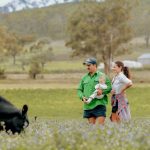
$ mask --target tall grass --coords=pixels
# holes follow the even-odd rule
[[[8,135],[5,131],[0,131],[0,150],[66,150],[96,150],[94,149],[103,150],[148,150],[150,147],[150,139],[149,135],[150,129],[150,106],[149,102],[150,92],[150,87],[148,86],[146,87],[136,87],[129,90],[127,92],[132,112],[132,120],[127,123],[116,124],[110,122],[109,117],[111,108],[109,102],[106,121],[104,126],[94,125],[89,125],[86,120],[82,119],[82,101],[77,98],[75,89],[46,89],[48,90],[40,89],[20,89],[4,90],[0,90],[1,95],[11,101],[15,105],[20,109],[24,103],[28,104],[29,108],[29,116],[30,124],[21,135],[16,134],[12,136],[11,131]],[[35,122],[34,117],[37,116],[37,120]]]
[[[78,120],[64,120],[66,121],[58,120],[37,120],[36,122],[32,121],[29,127],[24,131],[26,132],[20,135],[15,135],[7,134],[4,132],[0,132],[0,149],[5,150],[62,150],[96,150],[94,149],[103,150],[148,150],[150,146],[150,138],[148,134],[150,131],[149,120],[133,120],[129,123],[121,124],[114,124],[107,120],[105,126],[93,126],[88,124],[84,121]]]

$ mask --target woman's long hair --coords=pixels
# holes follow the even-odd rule
[[[131,75],[128,67],[124,66],[123,62],[119,61],[116,61],[115,64],[120,68],[121,67],[123,69],[121,69],[126,77],[130,79],[131,79]]]

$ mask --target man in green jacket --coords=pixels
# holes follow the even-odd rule
[[[88,73],[83,76],[79,84],[78,89],[77,88],[79,98],[83,101],[84,105],[83,106],[84,114],[83,112],[83,117],[88,119],[89,123],[95,124],[97,119],[99,124],[104,124],[105,119],[106,115],[106,106],[108,103],[108,99],[106,94],[108,94],[111,90],[111,83],[107,76],[105,74],[99,71],[97,71],[97,62],[95,58],[88,58],[83,64],[87,67]],[[95,90],[95,85],[99,83],[99,78],[103,76],[104,78],[105,76],[105,84],[107,85],[107,89],[98,89],[97,95],[104,95],[104,97],[100,99],[96,98],[93,99],[89,104],[86,102],[87,100],[90,96]]]

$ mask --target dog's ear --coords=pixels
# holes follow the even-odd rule
[[[22,115],[25,116],[26,115],[28,110],[28,106],[26,105],[24,105],[22,109]]]

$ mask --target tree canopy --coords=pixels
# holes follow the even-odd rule
[[[15,33],[11,32],[5,27],[0,26],[0,40],[1,44],[0,47],[1,55],[3,54],[7,55],[12,56],[13,60],[13,64],[15,64],[16,59],[16,55],[20,53],[23,49],[23,46],[27,43],[33,42],[35,38],[34,37],[30,35],[26,35],[22,36]]]
[[[121,51],[125,51],[127,49],[123,48],[119,49],[120,46],[124,43],[128,42],[131,38],[132,32],[131,28],[128,23],[130,16],[131,6],[129,0],[108,0],[101,2],[93,1],[89,1],[81,2],[80,7],[77,11],[74,12],[69,21],[68,25],[69,39],[66,44],[66,45],[70,47],[74,50],[73,53],[74,56],[92,56],[96,57],[99,61],[103,62],[105,67],[105,73],[108,74],[110,68],[110,64],[113,58],[117,53]]]

